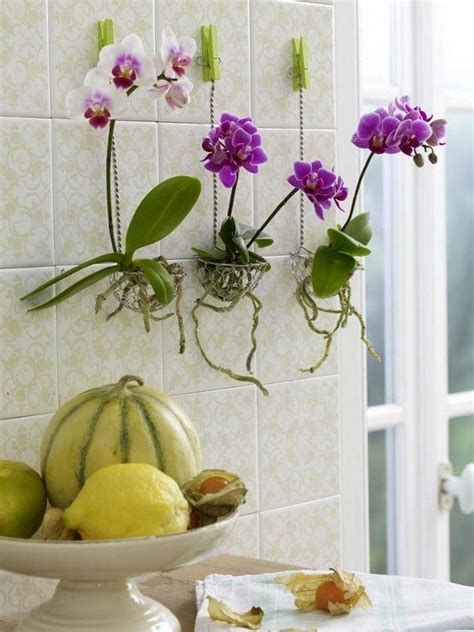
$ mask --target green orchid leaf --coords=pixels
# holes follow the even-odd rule
[[[120,265],[113,265],[99,270],[81,279],[51,299],[43,303],[28,310],[28,312],[33,312],[52,307],[68,299],[74,295],[96,283],[113,273],[118,272],[123,269]]]
[[[139,259],[133,261],[133,264],[140,268],[143,272],[153,289],[156,298],[162,305],[166,305],[173,300],[175,293],[175,285],[172,277],[161,262],[150,259]]]
[[[271,269],[271,265],[268,260],[263,257],[257,253],[250,251],[249,252],[249,257],[250,263],[263,263],[265,264],[264,271],[266,272],[270,270]]]
[[[331,244],[336,251],[352,256],[368,256],[372,251],[360,242],[340,230],[330,228],[327,232]]]
[[[91,259],[68,270],[60,274],[40,285],[30,292],[20,298],[21,301],[32,297],[60,281],[91,265],[105,263],[122,263],[125,257],[120,253],[108,253]]]
[[[367,245],[370,241],[372,237],[372,227],[369,213],[362,213],[351,219],[343,231],[345,233],[359,242],[364,245]]]
[[[161,182],[148,193],[138,206],[130,222],[126,237],[126,245],[125,252],[129,259],[136,250],[159,241],[172,232],[187,216],[195,204],[200,194],[202,184],[195,178],[184,176],[176,176]]]
[[[201,249],[192,246],[192,251],[200,257],[200,258],[214,262],[226,261],[228,257],[227,252],[216,247],[209,250]]]
[[[312,281],[313,289],[316,295],[321,298],[326,298],[337,294],[348,281],[352,274],[356,265],[356,260],[351,256],[338,252],[329,246],[320,246],[316,251],[313,262],[312,275]]]
[[[238,225],[240,233],[247,243],[254,235],[258,230],[246,224],[239,223]],[[254,242],[258,247],[263,248],[267,247],[273,244],[273,238],[263,231]]]
[[[228,254],[239,258],[241,263],[245,264],[249,264],[249,252],[247,248],[246,243],[239,231],[237,224],[233,217],[227,217],[221,225],[221,229],[219,235],[225,246]]]

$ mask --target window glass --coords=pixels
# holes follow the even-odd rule
[[[391,82],[390,47],[386,37],[390,32],[391,2],[378,0],[361,0],[359,4],[360,46],[360,58],[362,83],[382,83],[387,84]]]
[[[369,517],[370,539],[370,571],[374,573],[387,574],[387,515],[386,478],[386,457],[385,442],[386,432],[382,430],[369,433]]]
[[[462,514],[456,500],[450,515],[450,556],[451,578],[453,582],[474,586],[474,514],[467,515]],[[474,461],[474,415],[451,419],[449,426],[449,446],[450,460],[453,465],[454,475],[459,476],[466,464]]]
[[[448,346],[449,368],[449,393],[474,390],[474,203],[473,188],[474,160],[472,150],[474,142],[474,117],[472,111],[447,111],[448,125],[448,141],[446,145],[447,173],[446,192],[448,304]]]

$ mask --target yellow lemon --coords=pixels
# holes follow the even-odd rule
[[[46,508],[46,491],[42,480],[38,473],[27,465],[18,461],[0,460],[0,536],[23,538],[29,538],[36,532],[40,525]]]
[[[71,505],[64,511],[64,523],[69,528],[79,531],[83,539],[117,539],[177,533],[186,531],[189,524],[189,506],[176,482],[170,477],[151,465],[136,463],[110,465],[95,472],[89,477]]]

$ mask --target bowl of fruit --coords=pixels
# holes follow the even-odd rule
[[[126,376],[117,383],[85,391],[63,405],[53,417],[44,434],[41,447],[41,474],[18,462],[0,460],[0,568],[11,572],[60,580],[53,597],[32,611],[16,628],[17,632],[73,630],[128,632],[162,631],[179,632],[180,625],[176,617],[160,603],[141,594],[134,579],[147,573],[162,572],[197,562],[212,555],[230,534],[236,523],[240,504],[245,501],[246,488],[238,476],[221,469],[203,470],[199,440],[191,421],[172,399],[144,385],[140,377]]]

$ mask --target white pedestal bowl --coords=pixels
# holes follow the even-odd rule
[[[117,540],[87,541],[43,541],[0,537],[0,568],[11,572],[47,578],[56,578],[60,581],[52,598],[35,609],[14,629],[19,632],[180,632],[180,625],[177,619],[166,607],[140,593],[132,578],[149,573],[167,571],[191,564],[211,556],[234,528],[238,515],[237,511],[230,516],[211,525],[175,535]]]

